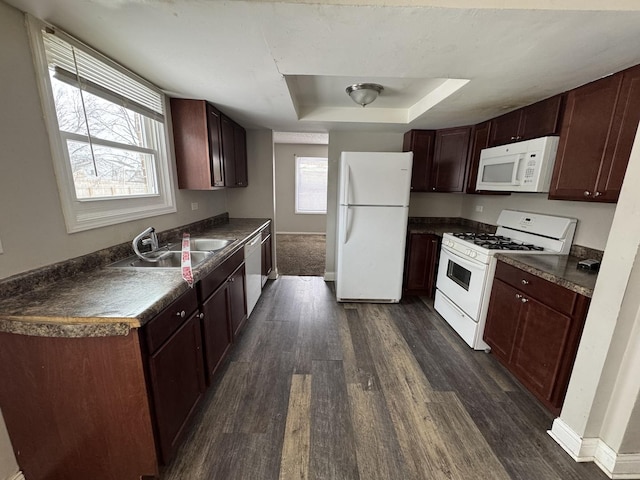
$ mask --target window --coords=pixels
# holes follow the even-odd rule
[[[29,26],[43,105],[48,128],[59,192],[68,232],[75,232],[176,211],[172,180],[167,156],[164,94],[157,88],[71,37],[29,16]]]
[[[327,186],[328,164],[327,158],[303,157],[296,156],[295,161],[295,213],[300,214],[326,214],[327,206]]]

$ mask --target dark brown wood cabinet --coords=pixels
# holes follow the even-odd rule
[[[411,192],[422,192],[431,191],[430,184],[435,138],[435,131],[431,130],[410,130],[404,134],[403,149],[404,152],[413,151],[413,161],[411,183]]]
[[[491,121],[488,121],[474,126],[471,131],[471,137],[469,145],[469,150],[467,164],[467,174],[466,193],[481,193],[476,188],[477,179],[481,150],[487,148],[488,146],[491,125]]]
[[[484,340],[491,346],[493,354],[552,412],[559,413],[565,394],[589,304],[588,298],[499,261],[497,265],[484,331]]]
[[[204,367],[201,341],[202,337],[198,315],[194,312],[158,350],[148,356],[149,381],[154,408],[157,437],[163,463],[167,463],[174,453],[194,409],[205,391]]]
[[[229,305],[226,282],[220,287],[203,302],[200,307],[201,313],[203,341],[208,384],[211,384],[214,376],[229,350],[232,343],[231,329],[229,319]]]
[[[245,187],[248,185],[247,168],[246,133],[245,129],[222,113],[221,122],[222,146],[222,155],[224,162],[225,186],[230,187]]]
[[[463,192],[468,153],[469,142],[471,130],[470,126],[436,130],[434,152],[431,173],[431,181],[430,186],[432,191],[443,192]]]
[[[407,240],[407,249],[405,257],[404,293],[408,295],[418,295],[422,296],[433,297],[435,288],[436,272],[440,243],[440,239],[437,235],[428,233],[410,233]]]
[[[244,254],[242,249],[235,253],[209,274],[198,282],[197,288],[200,305],[207,374],[207,381],[211,382],[219,366],[228,352],[235,336],[244,323],[247,317]]]
[[[220,187],[244,187],[248,185],[247,170],[246,130],[204,100],[180,99],[172,98],[170,102],[173,127],[173,134],[175,149],[179,189],[208,190]]]
[[[246,278],[245,267],[244,263],[227,279],[227,284],[229,307],[229,313],[231,328],[234,339],[237,337],[247,318],[246,291]]]
[[[549,195],[549,199],[607,202],[616,202],[619,196],[640,116],[640,65],[588,84],[569,92],[560,134],[560,140]]]
[[[261,244],[262,252],[261,250],[262,272],[262,286],[264,286],[272,270],[272,245],[271,224],[270,224],[262,230],[261,235],[262,237]]]
[[[495,146],[545,136],[558,134],[563,99],[562,95],[557,95],[500,116],[491,120],[491,129],[488,146]]]
[[[464,192],[464,183],[466,168],[468,147],[469,143],[470,127],[458,127],[436,131],[428,130],[412,130],[405,133],[403,147],[403,151],[412,151],[414,155],[413,160],[411,188],[411,192]]]

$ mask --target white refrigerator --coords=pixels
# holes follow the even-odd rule
[[[413,153],[353,152],[342,152],[340,162],[340,179],[338,195],[337,254],[336,295],[339,302],[362,302],[397,303],[401,300],[412,164]]]

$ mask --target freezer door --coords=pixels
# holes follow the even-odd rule
[[[412,152],[399,153],[395,152],[343,152],[341,156],[339,196],[339,203],[343,205],[370,205],[393,206],[408,206],[409,201],[412,161],[413,156]]]
[[[399,302],[402,294],[402,284],[408,211],[408,207],[380,207],[340,206],[339,211],[336,293],[339,301]]]

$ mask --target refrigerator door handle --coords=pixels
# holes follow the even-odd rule
[[[345,191],[344,193],[345,197],[342,202],[346,205],[350,204],[349,194],[350,188],[350,167],[347,163],[346,167],[345,178]]]
[[[343,239],[342,243],[345,244],[347,243],[349,236],[349,212],[351,207],[350,206],[346,206],[345,208],[345,212],[343,222],[343,229],[342,227],[343,235]]]

